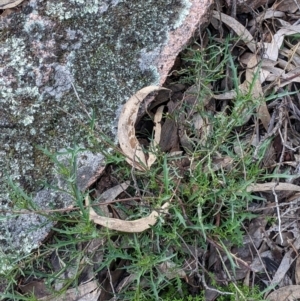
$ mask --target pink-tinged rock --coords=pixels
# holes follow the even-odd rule
[[[158,72],[160,76],[159,85],[163,85],[170,71],[174,64],[175,60],[178,55],[191,41],[191,40],[197,31],[205,29],[210,20],[212,6],[215,2],[212,0],[192,0],[191,5],[183,23],[177,28],[169,33],[168,43],[162,48],[161,53],[158,59],[157,66]]]

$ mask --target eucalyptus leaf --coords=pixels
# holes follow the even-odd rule
[[[18,5],[25,0],[0,0],[0,9],[4,9],[16,7]]]

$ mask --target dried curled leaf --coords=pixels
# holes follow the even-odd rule
[[[268,191],[272,191],[273,189],[276,191],[282,190],[285,191],[300,191],[300,186],[288,183],[258,183],[256,184],[250,185],[247,189],[248,192]]]
[[[109,229],[129,233],[139,233],[144,231],[148,229],[152,226],[155,225],[160,214],[157,210],[153,210],[149,216],[135,220],[131,221],[126,221],[114,218],[111,218],[100,216],[94,211],[91,206],[89,210],[90,219],[96,223]],[[167,213],[167,210],[170,204],[171,203],[167,202],[161,207],[160,212],[163,213]],[[90,206],[89,198],[88,195],[85,199],[86,206]]]
[[[25,0],[0,0],[0,9],[4,9],[16,7],[18,5]]]
[[[149,157],[147,163],[148,167],[149,167],[156,161],[156,157],[157,147],[159,143],[161,137],[161,133],[162,129],[161,122],[163,114],[164,106],[160,106],[157,110],[155,115],[154,118],[154,124],[155,122],[154,131],[155,133],[154,138],[151,144],[151,148],[149,153]]]
[[[135,125],[140,105],[147,95],[152,92],[162,90],[167,90],[166,88],[162,88],[157,86],[149,86],[140,90],[135,94],[127,101],[123,107],[121,114],[119,118],[118,127],[118,139],[122,150],[127,157],[126,159],[129,164],[140,170],[145,170],[145,168],[149,168],[152,163],[154,162],[152,157],[150,165],[146,160],[145,155],[139,142],[136,137],[135,129]]]

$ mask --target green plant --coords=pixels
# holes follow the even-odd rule
[[[122,203],[115,205],[114,209],[132,219],[137,219],[149,214],[153,208],[159,208],[167,201],[172,202],[168,214],[161,215],[156,224],[149,231],[132,234],[116,233],[103,227],[99,229],[89,219],[89,209],[84,202],[86,195],[94,192],[81,192],[76,183],[77,155],[85,149],[77,146],[55,154],[47,150],[43,150],[54,162],[56,170],[65,186],[63,189],[53,185],[47,185],[52,189],[63,192],[73,199],[74,209],[69,211],[53,212],[50,219],[56,223],[52,240],[43,244],[35,254],[15,262],[9,276],[10,283],[4,296],[15,299],[31,300],[32,296],[25,297],[13,292],[16,277],[43,279],[51,294],[64,294],[70,288],[79,286],[83,272],[92,267],[94,275],[98,275],[106,271],[111,279],[114,271],[125,271],[122,278],[132,276],[119,292],[115,292],[114,284],[109,296],[118,297],[122,300],[155,300],[178,301],[183,300],[198,301],[205,300],[202,293],[194,297],[190,296],[186,283],[189,275],[200,274],[227,295],[220,295],[219,300],[249,300],[262,297],[256,290],[251,291],[247,288],[234,284],[221,288],[198,259],[206,253],[208,243],[227,256],[234,274],[237,266],[234,256],[229,249],[234,245],[239,247],[243,241],[244,231],[241,224],[250,220],[255,216],[245,211],[247,205],[255,198],[245,188],[265,177],[265,172],[261,167],[260,160],[253,162],[253,149],[240,133],[245,121],[245,116],[252,116],[263,99],[253,99],[252,94],[253,82],[249,86],[249,91],[242,93],[238,87],[238,75],[235,64],[230,52],[230,40],[223,43],[217,43],[211,38],[210,44],[204,49],[189,51],[188,68],[180,71],[183,82],[197,85],[199,89],[193,112],[205,119],[208,126],[203,136],[199,137],[197,130],[191,123],[184,124],[191,147],[186,149],[184,154],[169,156],[157,151],[157,160],[151,169],[142,172],[134,170],[127,164],[122,154],[113,144],[107,136],[101,135],[99,149],[105,156],[111,167],[111,175],[120,183],[131,179],[131,185],[127,192],[127,198],[133,201],[127,206]],[[226,105],[224,109],[207,110],[205,100],[212,95],[212,91],[225,76],[226,66],[230,66],[236,95],[234,101]],[[18,207],[47,215],[48,211],[42,212],[32,201],[32,197],[25,194],[11,182],[12,194]],[[86,139],[97,149],[94,116],[90,116],[89,127],[90,133]],[[89,252],[88,244],[100,240],[98,251]],[[190,165],[181,171],[177,163],[188,158]],[[54,257],[60,264],[50,264],[48,260]],[[192,250],[203,250],[201,255],[196,256]],[[172,118],[179,121],[179,113],[175,112]],[[100,263],[95,260],[95,254],[101,257]],[[137,195],[140,203],[134,203]],[[187,104],[184,110],[190,111]]]
[[[227,291],[234,293],[232,295],[220,296],[217,300],[224,301],[237,301],[235,300],[242,301],[264,301],[265,299],[263,296],[264,292],[263,292],[257,287],[252,288],[252,289],[247,286],[234,284],[235,283],[228,284]]]

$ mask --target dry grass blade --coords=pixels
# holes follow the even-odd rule
[[[145,168],[149,167],[146,160],[145,155],[139,142],[136,136],[135,129],[135,125],[140,105],[146,96],[152,92],[167,89],[156,86],[149,86],[140,90],[129,99],[125,104],[120,115],[118,125],[118,139],[122,150],[127,157],[126,159],[129,164],[136,168],[140,170],[145,170]]]
[[[148,229],[152,226],[156,224],[157,220],[161,213],[167,213],[167,210],[170,204],[171,203],[167,202],[159,209],[160,213],[156,210],[153,210],[149,216],[132,221],[126,221],[114,218],[111,218],[100,216],[94,211],[91,206],[89,210],[90,219],[96,223],[109,229],[129,233],[139,233],[144,231]],[[88,195],[85,199],[86,206],[90,206],[89,198]]]

